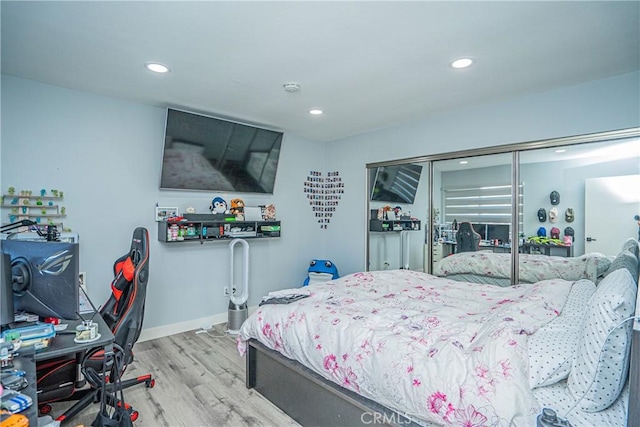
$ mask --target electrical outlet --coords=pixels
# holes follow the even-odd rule
[[[231,295],[229,293],[229,287],[224,287],[223,290],[223,296],[227,296]]]

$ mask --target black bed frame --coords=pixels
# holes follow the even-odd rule
[[[246,387],[254,389],[303,426],[336,427],[348,427],[360,425],[377,426],[404,426],[419,427],[419,425],[403,415],[337,385],[325,379],[296,361],[291,360],[272,350],[252,338],[247,342],[248,348],[246,358]],[[640,331],[633,331],[630,371],[629,375],[630,389],[627,426],[640,427],[640,402],[637,398],[640,394]]]
[[[252,338],[247,343],[248,347],[246,357],[246,387],[254,389],[303,426],[348,427],[360,425],[377,426],[407,426],[418,427],[419,425],[403,415],[337,385],[325,379],[296,361],[291,360],[272,350]]]

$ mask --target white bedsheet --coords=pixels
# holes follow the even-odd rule
[[[591,253],[576,257],[562,257],[542,255],[519,254],[519,278],[521,282],[534,283],[545,279],[558,278],[573,281],[581,279],[588,279],[596,284],[598,276],[605,272],[611,263],[609,259],[600,253]],[[433,274],[442,277],[453,274],[472,274],[498,278],[511,278],[511,254],[496,253],[479,251],[459,253],[444,258],[435,263]]]
[[[230,181],[209,162],[200,152],[189,149],[171,148],[165,150],[164,154],[161,184],[161,188],[175,188],[200,190],[233,191],[234,188]]]
[[[450,425],[528,425],[540,408],[528,384],[527,336],[559,315],[573,282],[558,279],[506,288],[453,281],[407,270],[396,270],[353,274],[324,284],[309,286],[310,297],[288,305],[262,306],[242,325],[237,345],[242,355],[246,350],[246,340],[253,338],[312,369],[329,380],[418,420]]]

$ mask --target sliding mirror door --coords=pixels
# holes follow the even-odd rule
[[[419,163],[390,163],[371,166],[367,169],[369,202],[368,209],[368,271],[404,268],[424,272],[424,252],[427,215],[429,181],[428,176],[428,162]]]
[[[472,252],[488,252],[504,254],[504,258],[510,258],[512,235],[512,155],[507,153],[433,161],[433,204],[436,221],[434,227],[432,257],[434,273],[438,273],[435,266],[439,261],[455,253]],[[510,271],[506,271],[504,279],[505,283],[510,281]],[[461,275],[475,274],[472,270],[457,272]]]
[[[637,137],[616,140],[559,146],[520,152],[520,175],[525,184],[526,200],[524,214],[525,243],[521,252],[525,254],[539,254],[576,257],[593,252],[614,256],[619,252],[625,239],[638,237],[638,222],[634,217],[640,214],[640,141]],[[520,262],[524,262],[526,257],[521,257]]]

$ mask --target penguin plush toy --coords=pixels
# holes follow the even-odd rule
[[[323,283],[335,279],[339,278],[339,276],[337,268],[333,262],[329,260],[312,259],[308,269],[308,277],[304,281],[303,286],[307,286],[311,284]]]
[[[225,200],[220,197],[215,197],[212,201],[211,205],[209,207],[210,211],[214,214],[223,214],[227,212],[227,204]]]

